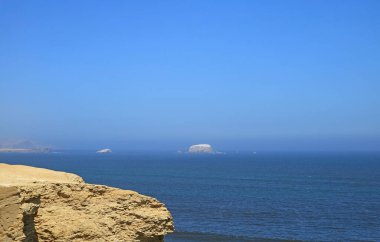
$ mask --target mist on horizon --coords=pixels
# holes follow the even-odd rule
[[[380,68],[378,59],[380,55],[379,1],[317,1],[313,2],[297,1],[221,1],[216,4],[205,1],[180,2],[176,1],[154,2],[123,2],[83,1],[79,2],[33,1],[29,2],[1,1],[0,6],[0,25],[3,34],[0,40],[0,145],[22,140],[27,140],[59,149],[93,149],[107,147],[130,150],[179,150],[197,143],[209,143],[222,150],[380,150]]]

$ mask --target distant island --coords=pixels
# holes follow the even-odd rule
[[[214,150],[210,144],[198,144],[194,145],[191,145],[188,150],[189,153],[207,153],[212,154],[210,153],[215,153]]]
[[[34,153],[47,153],[51,151],[49,148],[45,148],[27,149],[9,148],[0,148],[0,152],[3,153]]]
[[[96,153],[112,153],[112,150],[107,148],[106,149],[102,149],[97,151]]]
[[[0,152],[3,153],[47,153],[51,151],[51,149],[47,147],[43,147],[35,144],[32,142],[28,140],[23,140],[25,141],[18,142],[11,144],[4,145],[0,145]]]

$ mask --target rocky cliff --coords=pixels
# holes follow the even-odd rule
[[[99,185],[86,184],[82,178],[77,175],[32,167],[0,164],[0,241],[84,241],[142,241],[146,242],[163,241],[165,235],[173,231],[173,223],[171,215],[164,205],[155,199],[135,192]]]

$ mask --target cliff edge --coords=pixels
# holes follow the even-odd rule
[[[87,184],[78,175],[32,167],[4,164],[0,163],[0,241],[25,241],[29,242],[40,241],[137,241],[149,242],[163,241],[166,234],[173,232],[173,221],[170,213],[162,203],[155,199],[133,191],[125,190],[99,185]]]

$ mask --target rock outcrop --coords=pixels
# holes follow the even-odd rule
[[[112,150],[107,148],[108,149],[102,149],[97,151],[96,153],[112,153]]]
[[[196,144],[198,145],[193,145],[189,147],[188,152],[191,153],[214,153],[214,151],[211,145],[207,144]]]
[[[15,241],[105,241],[142,241],[146,242],[163,241],[165,235],[173,231],[173,223],[171,215],[164,205],[155,199],[133,191],[125,190],[99,185],[86,184],[81,177],[72,174],[25,166],[0,164],[0,241],[6,242]]]

